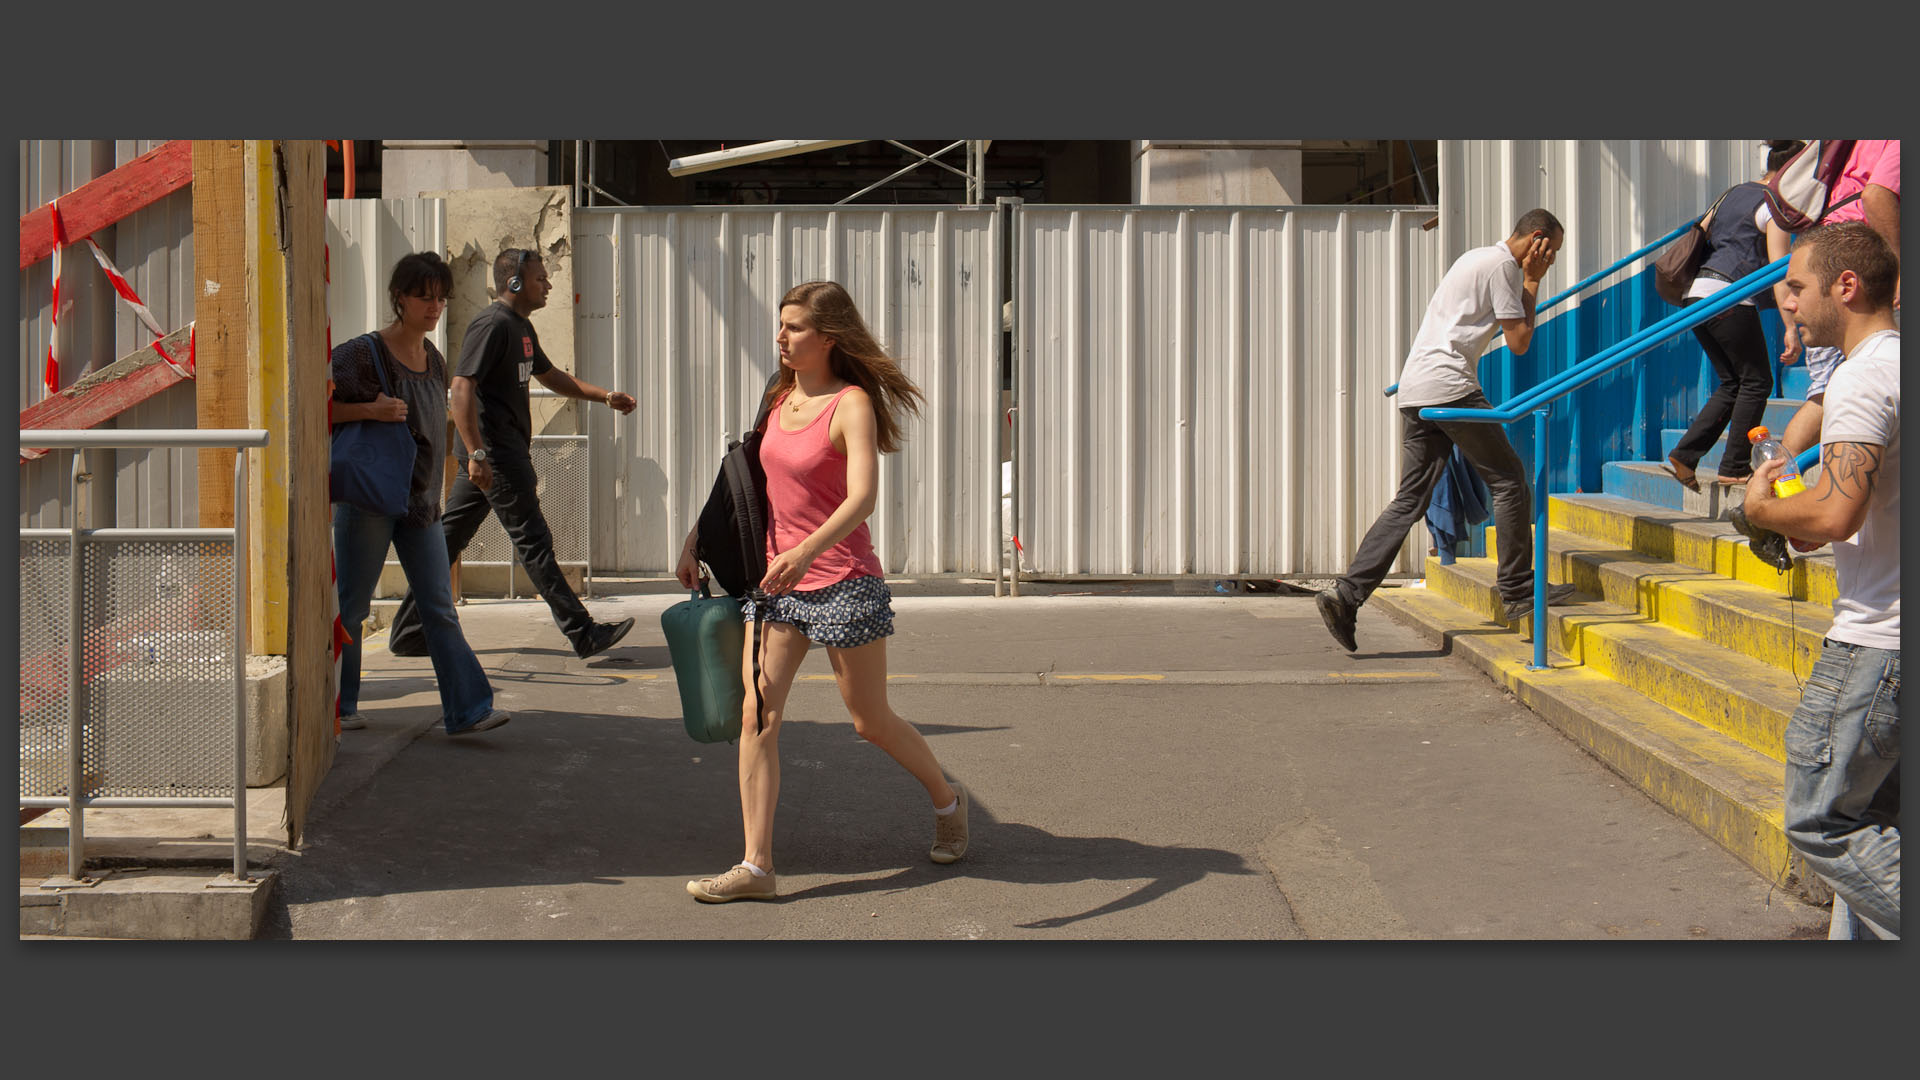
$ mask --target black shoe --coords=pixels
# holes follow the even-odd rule
[[[576,653],[579,658],[586,659],[610,648],[617,643],[631,630],[635,623],[634,617],[629,617],[617,623],[599,623],[594,625],[588,637],[589,644],[586,648],[576,647]]]
[[[1753,525],[1746,517],[1743,505],[1737,505],[1730,510],[1728,516],[1729,523],[1749,540],[1750,551],[1758,559],[1781,573],[1786,573],[1792,569],[1793,559],[1788,549],[1786,539],[1782,534]]]
[[[1316,596],[1316,606],[1326,626],[1336,641],[1348,652],[1356,651],[1357,646],[1354,634],[1357,609],[1340,598],[1334,591],[1324,591]]]
[[[423,630],[400,636],[395,636],[390,629],[387,649],[394,656],[418,657],[428,655],[425,643],[425,635]]]
[[[1507,602],[1504,613],[1506,622],[1512,624],[1528,618],[1533,614],[1534,598],[1530,595],[1523,599]],[[1576,592],[1575,586],[1569,583],[1554,585],[1549,585],[1547,592],[1547,606],[1562,606],[1571,600]]]

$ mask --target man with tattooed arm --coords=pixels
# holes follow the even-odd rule
[[[1786,499],[1776,498],[1771,486],[1780,462],[1756,468],[1745,493],[1745,514],[1752,524],[1805,540],[1832,543],[1837,582],[1832,625],[1785,733],[1785,826],[1791,847],[1835,890],[1833,939],[1897,939],[1900,925],[1899,716],[1900,471],[1899,466],[1900,336],[1893,315],[1899,271],[1897,258],[1880,234],[1861,221],[1811,229],[1792,246],[1781,314],[1804,330],[1805,344],[1840,348],[1847,358],[1830,376],[1820,432],[1821,471],[1813,486]]]

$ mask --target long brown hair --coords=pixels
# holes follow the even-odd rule
[[[883,453],[895,452],[901,445],[900,413],[905,409],[919,416],[924,394],[901,370],[898,361],[884,350],[874,338],[844,287],[832,281],[813,281],[794,286],[783,297],[779,306],[797,305],[805,308],[814,330],[835,340],[828,360],[833,374],[842,381],[861,387],[871,399],[875,415],[877,448]],[[796,384],[796,372],[784,365],[766,400],[771,402]]]

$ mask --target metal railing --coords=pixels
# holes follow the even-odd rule
[[[268,446],[269,432],[256,429],[152,430],[29,430],[21,431],[21,446],[74,450],[69,493],[73,519],[67,529],[22,529],[22,741],[22,808],[65,809],[68,813],[68,876],[53,885],[84,885],[84,812],[90,808],[232,808],[234,812],[234,880],[246,883],[246,675],[248,632],[246,605],[248,456],[243,450]],[[90,479],[87,450],[156,448],[236,449],[232,528],[83,528],[81,482]],[[226,786],[203,751],[221,741],[200,716],[217,710],[217,698],[228,675],[232,681],[232,779]],[[64,783],[37,784],[29,747],[43,742],[50,748],[64,741]],[[60,606],[30,592],[38,578],[58,579],[61,541],[65,541],[65,626],[53,621]],[[208,574],[189,582],[195,561],[219,561],[221,547],[232,567],[225,591]],[[138,545],[120,565],[95,553],[115,545]],[[221,648],[220,629],[193,629],[193,624],[218,624],[230,612],[230,635]],[[167,696],[190,699],[186,708],[167,709]],[[60,698],[65,697],[64,740],[58,739]],[[27,789],[42,786],[62,793],[32,793]],[[63,587],[55,580],[46,581],[46,593]],[[158,629],[188,622],[188,631]],[[29,574],[30,564],[50,572]]]
[[[1536,303],[1535,317],[1588,287],[1664,246],[1683,235],[1696,224],[1697,218],[1678,227],[1669,233],[1622,258],[1605,268],[1592,274],[1545,301]],[[1391,397],[1397,393],[1398,386],[1397,382],[1385,388],[1384,395]],[[1500,330],[1496,327],[1495,335],[1499,336]]]
[[[1662,319],[1544,381],[1505,404],[1487,409],[1425,407],[1418,414],[1425,420],[1465,422],[1510,423],[1531,413],[1535,416],[1534,547],[1533,670],[1546,668],[1545,622],[1547,582],[1547,542],[1548,416],[1554,402],[1679,334],[1708,321],[1784,278],[1788,262],[1785,256],[1704,299]]]

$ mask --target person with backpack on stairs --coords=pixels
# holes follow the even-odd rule
[[[1900,187],[1899,140],[1853,140],[1846,162],[1828,190],[1825,202],[1809,216],[1819,224],[1836,224],[1852,221],[1866,221],[1886,242],[1897,260],[1892,305],[1898,325],[1900,232],[1899,227]],[[1794,327],[1787,326],[1781,363],[1788,366],[1804,358],[1809,378],[1806,402],[1788,424],[1781,440],[1790,454],[1798,455],[1820,440],[1822,403],[1831,374],[1844,357],[1840,349],[1804,344]],[[1767,226],[1768,263],[1788,254],[1793,232],[1782,224],[1782,216],[1777,212]],[[1785,282],[1774,285],[1776,303],[1783,297]],[[1812,153],[1819,144],[1814,143],[1801,153]]]
[[[1366,533],[1345,575],[1317,597],[1316,605],[1330,633],[1345,651],[1356,651],[1355,628],[1357,611],[1384,580],[1412,526],[1423,518],[1455,446],[1462,450],[1491,491],[1498,549],[1498,586],[1508,624],[1517,624],[1532,612],[1532,495],[1524,464],[1499,424],[1422,419],[1419,412],[1426,407],[1491,408],[1477,378],[1478,363],[1497,326],[1504,334],[1505,346],[1517,357],[1530,348],[1540,283],[1564,241],[1564,227],[1544,208],[1522,214],[1507,239],[1466,252],[1453,264],[1437,286],[1403,369],[1397,392],[1404,423],[1398,493]],[[1548,604],[1564,604],[1575,592],[1570,583],[1548,589]]]
[[[1697,465],[1729,429],[1735,434],[1716,470],[1716,483],[1743,486],[1751,473],[1745,433],[1760,424],[1773,389],[1773,372],[1755,297],[1751,297],[1692,330],[1720,381],[1667,458],[1670,471],[1681,484],[1696,493],[1701,490],[1696,474]],[[1699,303],[1766,265],[1766,225],[1773,220],[1765,199],[1766,187],[1786,161],[1806,145],[1798,140],[1772,142],[1762,179],[1738,184],[1721,196],[1707,223],[1708,253],[1684,299],[1687,306]]]
[[[1781,462],[1756,467],[1745,494],[1745,515],[1753,526],[1832,545],[1837,587],[1832,624],[1785,733],[1785,828],[1790,845],[1835,891],[1832,938],[1897,938],[1900,924],[1899,727],[1900,468],[1899,464],[1900,336],[1892,313],[1899,275],[1898,258],[1877,231],[1862,221],[1816,227],[1795,241],[1784,283],[1781,313],[1803,332],[1807,345],[1845,351],[1828,385],[1821,429],[1822,469],[1812,488],[1781,500],[1771,488]]]

